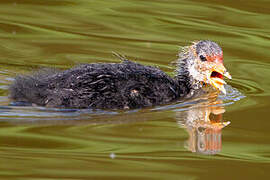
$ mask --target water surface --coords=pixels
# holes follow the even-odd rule
[[[0,179],[207,179],[269,179],[270,157],[270,123],[269,119],[270,97],[270,34],[270,1],[239,1],[225,0],[217,1],[177,1],[173,0],[163,1],[155,0],[143,1],[139,0],[97,1],[80,0],[44,1],[29,0],[19,1],[1,0],[0,5],[0,131]],[[208,39],[218,42],[223,47],[225,65],[233,78],[228,84],[229,95],[214,99],[203,97],[184,102],[179,102],[168,105],[131,111],[71,110],[48,109],[40,107],[25,107],[11,106],[8,97],[8,85],[12,83],[16,74],[27,73],[42,67],[53,67],[65,69],[81,63],[106,62],[120,62],[111,52],[118,52],[142,64],[158,66],[167,73],[172,74],[175,68],[169,63],[175,60],[180,47],[201,39]]]

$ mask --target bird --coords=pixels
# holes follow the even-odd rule
[[[161,70],[157,67],[143,65],[129,60],[126,57],[119,55],[121,62],[117,63],[95,63],[78,65],[68,70],[42,69],[35,72],[29,75],[17,75],[9,88],[10,92],[9,98],[14,102],[22,102],[37,106],[44,106],[49,108],[96,109],[134,109],[154,106],[168,104],[191,96],[199,90],[206,86],[212,87],[216,91],[226,94],[224,76],[231,80],[231,76],[223,64],[223,52],[220,46],[216,43],[210,40],[200,40],[192,43],[191,45],[183,47],[179,52],[175,65],[175,75],[172,77]]]

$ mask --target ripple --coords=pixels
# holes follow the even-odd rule
[[[100,121],[100,123],[105,122],[100,119],[108,118],[111,119],[118,119],[121,117],[125,118],[127,116],[131,117],[132,114],[137,115],[141,112],[145,114],[150,113],[154,111],[157,112],[163,110],[185,111],[191,108],[200,106],[216,106],[226,106],[232,104],[237,101],[245,97],[237,89],[232,87],[228,85],[226,88],[227,92],[226,96],[220,94],[217,99],[214,97],[209,98],[209,96],[198,97],[187,101],[182,101],[168,105],[160,106],[152,108],[138,109],[127,111],[112,111],[104,110],[82,109],[68,109],[48,108],[44,107],[22,106],[5,106],[0,106],[0,113],[1,111],[0,121],[5,122],[3,121],[10,122],[10,118],[14,122],[21,123],[25,122],[29,122],[33,123],[35,121],[41,123],[51,123],[55,124],[60,123],[69,123],[65,121],[70,121],[71,124],[76,123],[80,124],[88,121],[86,120],[90,120],[89,124],[90,123],[97,123],[96,121],[97,117]],[[95,119],[95,121],[91,121],[91,119]],[[106,123],[110,122],[108,119]],[[130,122],[129,120],[125,122]]]
[[[233,82],[232,82],[234,86],[238,88],[238,87],[242,89],[244,93],[249,95],[256,96],[269,96],[270,88],[268,80],[266,77],[270,76],[270,64],[268,63],[258,62],[254,60],[251,60],[247,61],[239,61],[235,62],[235,69],[237,69],[236,74]]]
[[[246,94],[247,95],[252,95],[257,96],[262,95],[266,95],[266,94],[265,90],[256,84],[256,82],[249,79],[236,79],[230,84]]]
[[[188,100],[181,101],[173,104],[157,107],[156,107],[152,109],[156,111],[159,110],[170,110],[181,111],[185,111],[194,106],[198,107],[199,106],[206,106],[204,107],[211,106],[225,106],[229,105],[246,97],[246,96],[241,93],[241,92],[229,85],[225,85],[225,90],[226,88],[227,93],[226,95],[220,94],[219,93],[218,97],[216,93],[212,94],[208,94]]]

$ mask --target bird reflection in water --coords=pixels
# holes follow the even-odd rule
[[[189,135],[189,139],[185,142],[185,147],[192,152],[203,154],[216,154],[220,152],[222,147],[222,129],[230,123],[229,121],[223,123],[223,119],[222,115],[225,111],[224,107],[220,106],[210,106],[205,107],[195,107],[190,109],[186,111],[177,113],[178,123],[181,127],[185,128]],[[216,102],[217,104],[221,104],[220,102]]]

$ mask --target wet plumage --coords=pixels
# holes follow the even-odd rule
[[[14,82],[10,87],[10,98],[15,101],[20,102],[26,102],[41,106],[64,108],[87,108],[110,109],[130,109],[165,104],[175,101],[188,95],[193,90],[201,87],[201,83],[189,72],[188,64],[192,61],[192,57],[184,57],[181,53],[178,58],[182,58],[176,75],[174,79],[159,69],[151,66],[146,66],[126,60],[120,63],[98,63],[81,65],[65,71],[49,70],[51,69],[41,70],[31,75],[20,75],[16,77]],[[210,41],[204,41],[207,43],[214,43]]]

